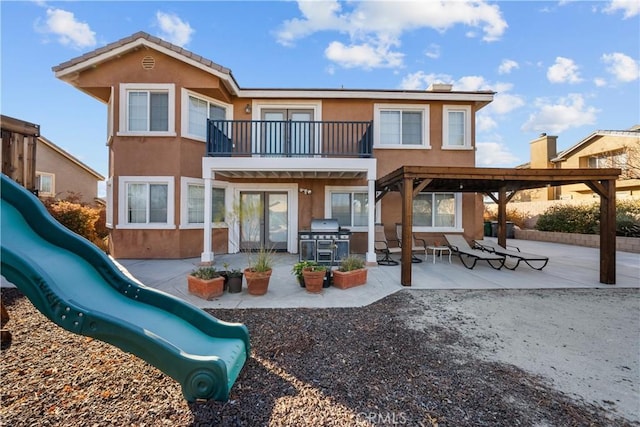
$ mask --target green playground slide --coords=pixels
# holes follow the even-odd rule
[[[185,400],[210,399],[227,400],[231,388],[249,355],[250,347],[248,330],[245,325],[223,322],[202,310],[166,293],[144,286],[123,273],[110,258],[94,245],[66,228],[53,219],[36,197],[3,174],[1,180],[1,235],[1,274],[24,293],[38,310],[56,324],[72,332],[105,341],[139,357],[156,367],[180,383]]]

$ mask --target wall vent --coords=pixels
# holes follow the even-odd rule
[[[146,70],[152,70],[155,66],[155,59],[151,56],[145,56],[142,60],[142,68]]]

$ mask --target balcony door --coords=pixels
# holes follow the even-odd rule
[[[240,249],[246,251],[258,250],[262,247],[278,251],[286,251],[288,238],[288,196],[286,192],[242,191],[240,195],[240,210],[241,214],[240,229]]]
[[[313,110],[309,109],[262,109],[262,120],[266,122],[262,127],[261,150],[258,151],[268,155],[295,156],[304,156],[314,152],[314,139],[315,127],[313,123]]]

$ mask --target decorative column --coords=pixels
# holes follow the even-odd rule
[[[368,179],[368,199],[369,203],[368,216],[368,220],[367,224],[368,228],[368,234],[366,260],[367,263],[377,264],[377,259],[375,251],[375,216],[376,206],[375,183],[375,179]]]
[[[209,170],[208,176],[204,177],[204,210],[203,251],[201,255],[201,263],[213,263],[214,259],[214,254],[212,248],[212,178],[212,174]]]

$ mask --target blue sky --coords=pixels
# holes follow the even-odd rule
[[[308,88],[425,89],[433,82],[453,83],[455,90],[496,90],[495,100],[477,116],[477,167],[510,167],[529,161],[529,142],[543,132],[558,136],[558,150],[566,149],[598,129],[626,129],[640,123],[640,1],[508,1],[427,1],[415,2],[385,1],[262,1],[256,2],[178,1],[107,2],[89,1],[0,1],[1,25],[1,113],[41,125],[41,134],[100,173],[107,176],[106,106],[55,78],[51,67],[142,30],[155,35],[231,69],[241,88]]]

